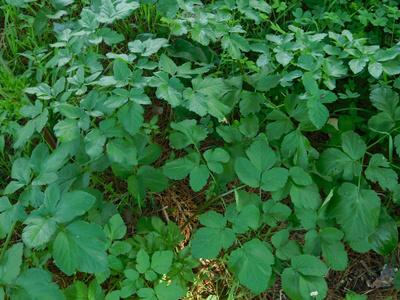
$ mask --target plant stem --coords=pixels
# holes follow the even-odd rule
[[[10,241],[12,235],[17,222],[15,221],[14,221],[9,232],[6,240],[3,246],[3,248],[0,255],[0,265],[1,263],[3,258],[8,247],[8,245]]]

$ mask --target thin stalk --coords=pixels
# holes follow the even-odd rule
[[[0,255],[0,263],[1,263],[7,249],[12,235],[17,222],[15,221],[14,221],[9,232],[6,240],[3,246],[3,248]]]

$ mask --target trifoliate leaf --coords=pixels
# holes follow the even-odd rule
[[[381,154],[374,154],[370,160],[369,165],[365,171],[365,176],[366,174],[367,179],[373,182],[379,182],[379,184],[384,190],[389,189],[387,190],[393,191],[398,183],[398,175],[393,169],[389,168],[389,164],[385,157]]]
[[[229,258],[228,267],[237,278],[239,279],[240,283],[250,289],[254,294],[258,294],[266,290],[270,286],[268,286],[272,272],[271,264],[272,266],[274,263],[274,257],[268,248],[257,238],[245,243],[242,248],[237,249],[232,252]]]
[[[76,269],[82,272],[93,273],[97,273],[102,272],[108,269],[106,249],[106,237],[101,227],[96,224],[83,222],[84,221],[75,221],[67,226],[57,236],[53,244],[53,256],[56,264],[62,271],[68,275],[71,275]]]
[[[342,227],[346,238],[351,241],[354,241],[366,238],[375,232],[379,219],[381,202],[375,191],[371,190],[361,189],[349,182],[346,182],[339,188],[338,193],[340,197],[335,206],[336,218],[338,222]]]

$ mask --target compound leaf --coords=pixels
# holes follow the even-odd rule
[[[254,239],[245,243],[242,248],[237,249],[232,252],[229,258],[228,266],[234,275],[239,279],[240,283],[250,289],[254,294],[258,294],[266,290],[268,287],[272,272],[271,264],[272,266],[274,263],[274,257],[268,248],[259,239]]]
[[[77,269],[82,272],[93,273],[105,272],[108,268],[106,249],[106,237],[101,227],[96,224],[83,222],[84,221],[76,221],[65,227],[57,236],[53,245],[53,254],[55,263],[62,271],[68,275],[72,275],[75,270]]]

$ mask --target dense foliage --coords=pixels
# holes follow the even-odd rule
[[[0,298],[23,299],[189,299],[202,279],[195,271],[201,260],[209,259],[222,263],[229,275],[219,296],[223,299],[245,298],[265,292],[278,281],[290,300],[324,299],[328,288],[324,277],[329,270],[346,271],[349,249],[362,253],[372,250],[384,256],[391,254],[398,244],[398,217],[395,212],[400,201],[400,186],[398,182],[400,146],[400,18],[399,1],[330,1],[229,0],[219,1],[179,0],[41,0],[1,0],[1,18],[4,23],[0,58],[0,151],[3,195],[0,199],[0,238],[4,240],[0,257]],[[206,194],[205,200],[187,223],[199,220],[187,244],[177,224],[142,214],[155,206],[154,197],[184,179],[193,191]],[[73,282],[63,289],[53,281],[55,272],[74,277]],[[127,210],[135,216],[134,233],[127,233],[127,224],[120,215]]]

